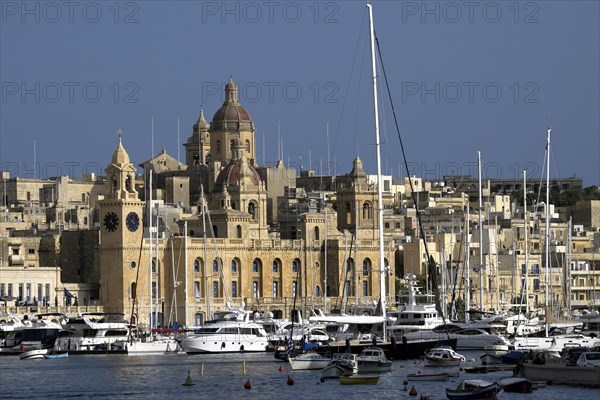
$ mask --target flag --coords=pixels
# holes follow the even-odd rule
[[[65,288],[64,289],[64,296],[69,299],[71,299],[75,298],[75,296]]]

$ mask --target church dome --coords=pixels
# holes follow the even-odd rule
[[[214,115],[210,125],[212,130],[247,130],[254,131],[253,123],[248,113],[240,103],[239,104],[237,87],[231,79],[225,87],[225,101],[219,110]]]
[[[246,184],[253,185],[260,185],[261,179],[257,171],[248,163],[247,159],[243,156],[241,159],[230,162],[225,168],[221,170],[215,182],[215,186],[241,186]]]

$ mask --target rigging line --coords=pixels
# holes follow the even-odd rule
[[[353,72],[357,57],[359,47],[361,40],[363,36],[363,30],[365,21],[366,9],[364,10],[363,16],[360,30],[355,48],[355,51],[351,69],[350,74],[347,81],[346,90],[342,104],[342,108],[336,129],[332,150],[334,153],[339,134],[342,120],[349,93],[350,81],[351,81]],[[356,99],[360,98],[358,95]]]
[[[545,150],[544,157],[542,165],[542,170],[540,176],[538,191],[537,198],[535,206],[535,212],[537,213],[538,211],[541,197],[541,193],[543,184],[545,181],[544,176],[545,178],[546,166],[546,162],[548,155],[548,149],[549,151],[547,144],[545,146]]]
[[[377,35],[375,33],[375,41],[376,43],[384,79],[389,99],[395,126],[400,144],[403,160],[409,179],[409,183],[411,190],[411,195],[415,206],[415,210],[419,231],[423,240],[423,244],[427,261],[427,266],[428,270],[435,270],[435,263],[432,256],[430,255],[424,230],[421,217],[421,212],[419,208],[411,177],[410,176],[406,154],[401,134],[395,109],[392,98],[386,71]],[[443,324],[446,325],[446,318],[439,304],[439,298],[436,294],[436,306],[438,313],[442,316]],[[433,285],[431,286],[435,288],[433,293],[437,294],[437,287]],[[435,282],[435,276],[432,276],[433,281]]]

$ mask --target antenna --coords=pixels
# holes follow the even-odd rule
[[[281,154],[280,135],[281,134],[280,129],[280,119],[278,119],[278,133],[277,150],[277,160],[278,162],[281,158]]]
[[[36,179],[36,141],[34,138],[33,143],[33,178]]]
[[[178,115],[177,124],[177,160],[179,165],[180,157],[180,151],[179,147],[180,141],[180,119]]]
[[[151,160],[154,156],[154,126],[153,115],[151,118]]]
[[[327,175],[330,176],[330,157],[329,138],[329,124],[327,121],[326,126],[326,130],[327,148]]]

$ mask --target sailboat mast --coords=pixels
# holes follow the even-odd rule
[[[201,199],[202,211],[203,233],[203,254],[204,264],[203,271],[205,279],[205,285],[206,307],[206,321],[211,320],[210,315],[210,310],[211,306],[210,301],[210,291],[208,273],[208,264],[206,248],[207,237],[206,234],[206,213],[207,209],[206,206],[206,202],[204,194],[203,186],[201,183]]]
[[[187,315],[188,306],[188,255],[187,226],[187,221],[184,221],[184,256],[185,262],[184,275],[185,279],[184,292],[184,317],[185,325],[187,326],[189,325],[188,320],[188,313]]]
[[[567,283],[566,293],[567,305],[567,314],[569,321],[571,318],[571,309],[572,305],[571,300],[571,275],[572,253],[572,217],[570,217],[568,224],[567,249]]]
[[[149,186],[149,240],[149,278],[148,282],[149,294],[149,323],[151,329],[153,326],[152,322],[153,310],[152,276],[153,254],[153,238],[152,225],[153,227],[152,218],[152,185],[153,171],[154,170],[150,169]]]
[[[470,282],[470,225],[470,204],[467,197],[466,227],[466,239],[465,262],[465,272],[466,276],[465,291],[465,321],[468,322],[470,318],[469,314],[470,306],[470,289],[471,291]]]
[[[479,182],[478,186],[479,190],[479,210],[478,214],[479,236],[479,252],[480,268],[479,272],[480,276],[480,311],[484,312],[483,311],[484,305],[484,271],[485,267],[483,257],[483,234],[482,211],[482,178],[481,157],[481,153],[482,152],[478,151],[478,178]]]
[[[546,262],[545,303],[545,318],[546,322],[545,327],[545,333],[548,337],[548,312],[549,298],[550,258],[549,254],[550,234],[549,209],[550,196],[549,174],[550,162],[550,140],[551,130],[550,126],[547,130],[547,141],[546,162],[547,160],[546,169],[546,210],[545,214],[546,222],[545,258]]]
[[[527,202],[526,177],[526,171],[524,168],[523,172],[524,204],[523,202],[524,210],[524,240],[525,262],[525,292],[526,312],[526,316],[529,317],[529,307],[528,284],[529,255],[528,246],[528,233],[529,227],[527,209]]]
[[[375,121],[376,151],[377,159],[377,179],[378,209],[379,245],[380,282],[380,298],[382,310],[382,314],[385,319],[386,315],[386,284],[385,286],[386,268],[384,258],[383,241],[384,237],[383,232],[383,212],[382,189],[383,185],[381,171],[381,145],[379,131],[378,101],[377,86],[377,77],[375,53],[375,33],[373,21],[372,4],[366,4],[369,11],[370,35],[373,84],[374,115]],[[383,340],[386,341],[386,324],[384,321],[383,328]]]

